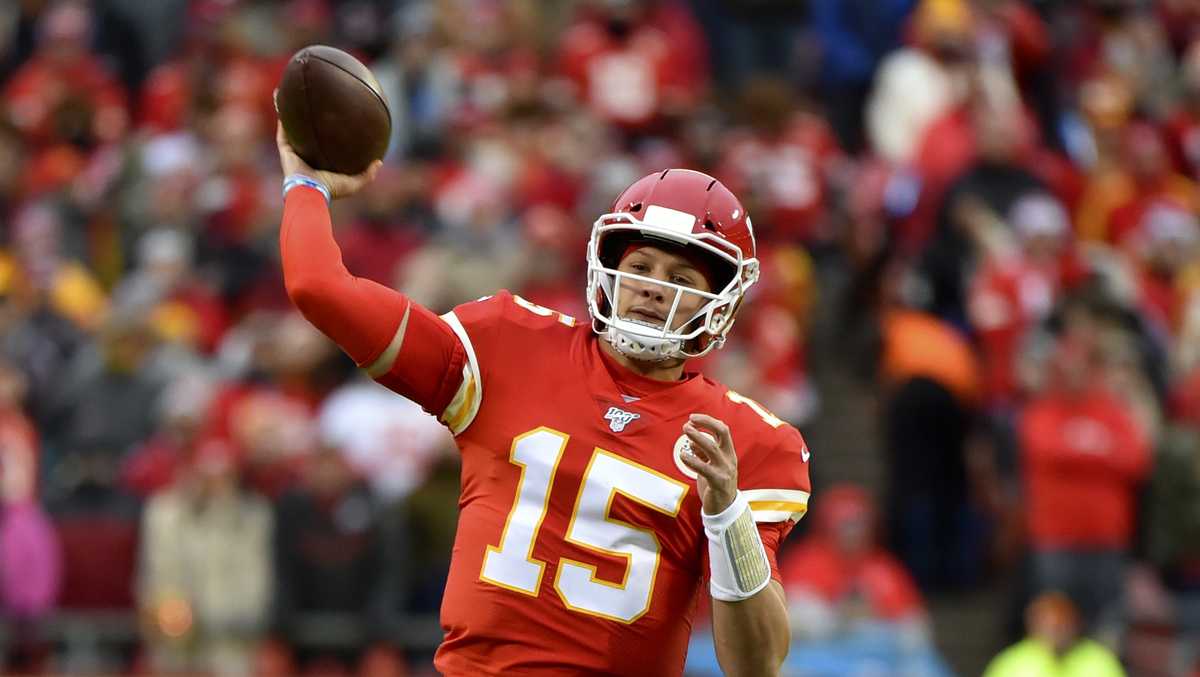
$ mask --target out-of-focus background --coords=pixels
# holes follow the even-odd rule
[[[280,183],[270,94],[290,54],[308,43],[328,43],[353,52],[373,69],[391,101],[395,133],[383,172],[362,195],[333,207],[349,270],[401,289],[437,311],[501,288],[582,317],[584,245],[591,223],[626,184],[648,172],[679,165],[711,172],[739,194],[753,216],[765,272],[728,345],[702,368],[802,428],[813,450],[813,506],[780,554],[794,637],[787,675],[977,675],[1009,645],[988,674],[1048,674],[1049,645],[1068,654],[1078,675],[1115,675],[1114,655],[1135,675],[1197,675],[1200,611],[1200,1],[1136,0],[8,0],[0,5],[0,662],[3,672],[427,675],[440,632],[435,619],[456,521],[457,455],[449,436],[417,407],[371,383],[288,306],[277,259]],[[717,674],[704,620],[699,621],[688,674]]]

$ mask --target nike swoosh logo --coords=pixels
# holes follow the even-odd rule
[[[802,460],[806,463],[810,460],[810,453],[806,445],[801,451]]]

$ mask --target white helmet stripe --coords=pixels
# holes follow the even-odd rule
[[[645,208],[643,220],[644,223],[683,234],[690,234],[695,225],[696,219],[692,214],[658,205],[650,205]]]

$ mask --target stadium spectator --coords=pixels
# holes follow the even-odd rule
[[[669,119],[685,117],[695,107],[707,84],[708,73],[704,42],[698,25],[682,4],[672,1],[645,3],[622,0],[601,0],[590,5],[578,21],[562,34],[558,57],[559,69],[572,85],[577,99],[585,103],[595,114],[630,132],[639,133],[654,131]]]
[[[829,125],[819,116],[807,110],[784,81],[763,79],[746,83],[741,92],[739,106],[745,125],[728,130],[718,168],[718,176],[727,186],[745,196],[746,208],[756,215],[755,224],[765,238],[798,241],[819,246],[833,239],[829,207],[830,195],[843,155]]]
[[[1170,144],[1175,167],[1193,180],[1200,180],[1200,139],[1197,135],[1200,131],[1200,42],[1193,42],[1188,48],[1182,58],[1180,69],[1180,99],[1166,123],[1166,129]]]
[[[273,500],[292,487],[301,473],[307,457],[318,444],[315,416],[318,404],[332,386],[338,363],[331,360],[330,345],[297,315],[256,313],[247,316],[240,327],[233,330],[229,343],[245,342],[240,346],[230,345],[230,352],[242,352],[236,368],[244,370],[241,378],[223,381],[216,396],[203,434],[231,441],[242,460],[246,483]]]
[[[61,575],[61,556],[56,534],[50,521],[38,501],[37,479],[39,467],[39,444],[36,429],[20,408],[26,386],[24,375],[12,364],[0,360],[0,606],[7,617],[27,620],[41,617],[53,608]]]
[[[886,384],[882,417],[887,476],[888,542],[924,590],[966,585],[979,571],[973,560],[979,556],[978,544],[972,545],[966,478],[966,440],[980,397],[979,363],[965,337],[946,321],[901,300],[913,291],[904,291],[906,273],[899,265],[883,280],[888,304],[881,316],[880,380]]]
[[[352,472],[339,450],[322,446],[304,459],[302,480],[276,501],[276,530],[274,548],[274,630],[294,651],[294,662],[302,670],[346,671],[353,668],[369,647],[386,639],[382,619],[393,601],[381,593],[385,590],[385,544],[382,538],[381,510],[366,484]],[[330,633],[338,633],[331,642]]]
[[[424,483],[431,470],[452,443],[452,438],[433,416],[423,411],[413,402],[393,396],[373,382],[361,378],[345,383],[324,400],[318,413],[318,423],[324,443],[339,450],[350,468],[368,482],[377,500],[386,505],[400,501]]]
[[[200,444],[170,487],[150,498],[143,516],[141,555],[138,570],[138,602],[150,669],[155,672],[210,672],[216,674],[249,674],[257,641],[267,626],[273,585],[272,552],[273,517],[267,501],[241,488],[236,453],[226,441],[212,439]]]
[[[1080,27],[1071,40],[1060,46],[1064,62],[1062,69],[1065,81],[1074,82],[1099,74],[1110,74],[1125,81],[1131,88],[1131,93],[1138,108],[1158,117],[1165,113],[1172,87],[1171,78],[1174,69],[1165,27],[1157,20],[1148,6],[1134,0],[1099,0],[1095,2],[1075,4],[1063,13],[1064,18]]]
[[[1173,656],[1172,666],[1181,671],[1195,664],[1200,657],[1196,653],[1197,639],[1200,635],[1200,573],[1200,554],[1195,545],[1200,534],[1200,522],[1193,511],[1200,500],[1200,476],[1197,472],[1196,451],[1200,446],[1200,429],[1194,424],[1178,424],[1167,428],[1156,451],[1154,474],[1150,483],[1148,503],[1141,522],[1144,529],[1148,559],[1161,574],[1163,585],[1173,601],[1173,623],[1183,638]]]
[[[949,118],[959,120],[956,126],[931,131],[925,142],[929,146],[931,162],[920,172],[925,185],[907,237],[912,242],[929,242],[922,255],[922,269],[932,285],[933,311],[956,322],[963,321],[966,311],[966,283],[970,269],[988,253],[987,243],[1012,231],[1006,219],[1019,198],[1030,193],[1047,191],[1048,187],[1027,168],[1034,160],[1033,128],[1019,110],[994,107],[983,102],[955,112]]]
[[[370,65],[392,107],[392,135],[387,158],[390,162],[414,153],[425,153],[437,148],[458,104],[461,75],[455,67],[453,51],[440,40],[436,8],[430,3],[409,3],[394,13],[392,21],[397,38],[383,57]]]
[[[448,573],[458,511],[460,464],[457,453],[451,448],[444,446],[442,454],[434,459],[423,482],[393,509],[392,519],[403,532],[404,541],[393,541],[389,571],[408,578],[403,599],[398,600],[402,608],[411,613],[436,613],[440,606],[441,593]]]
[[[1146,320],[1160,336],[1179,336],[1184,328],[1188,306],[1196,292],[1196,281],[1200,279],[1200,222],[1193,213],[1174,203],[1161,201],[1149,204],[1142,214],[1135,231],[1127,235],[1124,243],[1129,252],[1130,263],[1136,267],[1138,290],[1138,303]]]
[[[1027,638],[1003,651],[988,665],[983,677],[1014,677],[1020,675],[1035,675],[1047,677],[1122,677],[1125,673],[1115,655],[1101,644],[1080,636],[1081,624],[1078,612],[1067,597],[1060,593],[1048,592],[1041,595],[1030,604],[1026,612]]]
[[[852,632],[860,625],[895,624],[898,633],[906,626],[920,630],[926,623],[923,601],[914,581],[900,562],[877,543],[876,533],[878,516],[870,498],[859,486],[838,485],[827,488],[812,532],[794,547],[780,565],[793,619],[794,633],[811,641],[834,634]]]
[[[924,601],[903,564],[877,542],[878,513],[870,496],[859,485],[839,484],[824,489],[811,531],[784,556],[780,565],[792,622],[792,642],[783,674],[853,675],[867,673],[884,665],[896,673],[938,677],[951,674],[932,646]],[[720,674],[706,628],[694,631],[686,674],[701,677]]]
[[[200,372],[192,372],[177,378],[166,386],[159,400],[157,410],[158,421],[155,433],[126,457],[122,463],[120,485],[124,491],[145,499],[172,486],[183,468],[190,464],[199,444],[204,442],[202,434],[209,415],[216,388],[212,378]]]
[[[38,44],[35,52],[6,83],[4,95],[6,113],[38,150],[49,150],[54,144],[65,144],[87,150],[92,144],[116,142],[130,125],[125,92],[97,55],[88,51],[93,18],[89,4],[75,0],[62,0],[54,3],[42,16],[38,23]]]
[[[1020,347],[1028,332],[1048,316],[1070,274],[1069,217],[1060,201],[1043,192],[1032,192],[1015,201],[1003,226],[995,213],[985,212],[978,216],[976,241],[982,250],[980,264],[968,292],[968,315],[978,338],[984,368],[986,400],[988,407],[1000,415],[1010,414],[1022,399],[1018,370]]]
[[[742,333],[732,338],[721,353],[708,360],[705,368],[737,391],[744,393],[762,403],[778,416],[796,425],[803,425],[814,418],[819,408],[819,396],[812,381],[807,356],[807,333],[815,300],[815,277],[813,261],[802,247],[781,246],[767,251],[760,257],[768,281],[764,281],[755,306],[748,308],[742,320]]]
[[[1111,363],[1090,324],[1093,320],[1077,310],[1070,313],[1048,368],[1051,372],[1043,392],[1033,399],[1023,413],[1017,433],[1021,447],[1034,590],[1062,590],[1078,605],[1086,628],[1112,633],[1118,631],[1124,612],[1121,594],[1134,536],[1136,495],[1151,466],[1151,439],[1147,430],[1105,380]]]
[[[1120,247],[1137,228],[1142,214],[1155,203],[1164,201],[1178,204],[1184,209],[1195,210],[1200,199],[1196,184],[1173,169],[1166,144],[1158,128],[1148,123],[1132,123],[1120,131],[1119,145],[1120,163],[1098,166],[1088,179],[1077,216],[1077,227],[1080,237],[1089,240],[1099,240]]]
[[[39,441],[33,423],[21,409],[27,390],[27,381],[23,373],[12,364],[0,359],[0,614],[15,622],[7,656],[0,657],[0,666],[9,671],[36,671],[51,654],[51,642],[35,625],[53,611],[62,580],[62,554],[55,527],[40,505],[38,493]]]
[[[81,354],[61,377],[55,411],[58,433],[52,438],[60,454],[47,460],[47,500],[55,501],[67,499],[80,482],[94,481],[102,486],[112,487],[120,460],[151,433],[152,425],[145,413],[152,410],[161,386],[155,374],[145,370],[151,352],[155,347],[155,337],[142,317],[114,315],[107,320],[102,332],[100,347]]]
[[[917,144],[933,122],[965,99],[969,82],[969,64],[974,59],[973,16],[970,4],[962,0],[921,0],[910,19],[911,44],[891,52],[880,65],[866,110],[867,128],[873,151],[891,163],[905,164],[916,160]]]
[[[9,233],[10,252],[0,257],[0,265],[7,269],[8,281],[16,295],[27,297],[29,305],[35,305],[43,299],[57,313],[88,332],[97,330],[107,314],[108,300],[103,289],[82,258],[84,249],[83,236],[65,216],[65,210],[50,200],[23,204],[14,216]]]
[[[185,353],[213,353],[228,325],[226,310],[213,290],[197,276],[192,265],[192,245],[187,235],[177,230],[156,229],[147,232],[139,238],[137,251],[140,264],[125,275],[113,293],[113,305],[147,316],[154,330],[163,341]]]
[[[829,102],[829,121],[837,133],[841,144],[849,151],[858,153],[863,150],[865,143],[863,110],[876,69],[883,58],[900,44],[901,30],[908,15],[916,4],[915,0],[813,0],[809,3],[812,16],[812,26],[820,43],[822,91]]]

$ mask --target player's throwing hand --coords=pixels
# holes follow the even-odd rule
[[[683,432],[691,442],[690,451],[681,454],[682,462],[698,474],[697,483],[704,512],[713,515],[723,512],[734,500],[738,491],[737,480],[737,458],[728,426],[722,421],[707,415],[695,413],[691,415],[688,422],[683,425]]]
[[[280,156],[280,160],[284,176],[303,175],[322,183],[330,191],[330,197],[334,199],[354,194],[374,179],[383,162],[377,160],[361,173],[356,175],[346,175],[312,168],[296,153],[288,141],[281,124],[277,123],[276,141]]]

